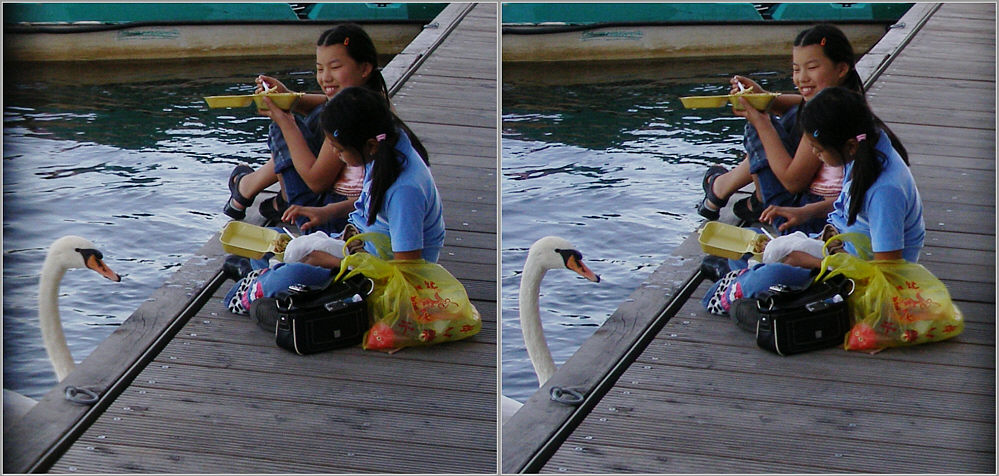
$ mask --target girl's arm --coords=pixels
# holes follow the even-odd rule
[[[325,95],[321,94],[306,94],[294,105],[293,111],[305,115],[309,113],[316,107],[323,105],[327,99]],[[275,78],[263,75],[261,75],[256,78],[257,87],[254,92],[258,94],[264,91],[264,82],[270,88],[269,91],[277,93],[286,93],[293,92],[282,83]]]
[[[412,250],[414,251],[397,252],[393,252],[393,256],[394,260],[414,260],[422,258],[422,250]]]
[[[782,142],[768,115],[751,107],[746,99],[740,98],[744,110],[733,110],[733,113],[746,118],[756,130],[759,136],[771,169],[786,190],[792,193],[798,193],[807,189],[810,185],[822,164],[820,160],[813,154],[806,141],[801,140],[793,158],[789,155]]]
[[[332,203],[319,207],[314,207],[295,205],[291,205],[285,212],[282,217],[282,221],[293,223],[300,216],[309,220],[301,226],[303,232],[308,230],[314,227],[328,222],[336,218],[346,217],[354,208],[355,200],[348,199],[340,202]]]
[[[781,216],[788,220],[777,229],[782,232],[791,227],[802,224],[815,217],[826,216],[833,210],[833,206],[836,199],[835,197],[830,197],[818,202],[816,202],[799,207],[784,207],[772,205],[768,207],[760,214],[760,222],[771,224],[776,216]]]
[[[797,94],[788,94],[780,93],[782,94],[774,99],[769,108],[773,112],[778,115],[781,115],[787,112],[788,110],[802,102],[802,96]]]
[[[328,99],[324,94],[308,93],[300,98],[294,109],[299,113],[305,115],[309,114],[314,108],[323,106]]]
[[[330,189],[335,182],[341,170],[345,165],[339,158],[328,142],[324,141],[318,157],[314,156],[297,125],[291,113],[279,109],[274,106],[270,99],[265,97],[264,101],[268,106],[268,110],[260,112],[270,117],[281,129],[296,171],[310,189],[317,194]]]
[[[783,94],[774,99],[768,109],[770,111],[778,115],[782,115],[795,105],[800,104],[802,100],[802,96],[795,94]],[[759,84],[752,80],[742,76],[736,75],[730,81],[732,87],[729,94],[737,94],[740,90],[737,84],[742,84],[743,88],[755,93],[768,93]]]
[[[336,270],[340,269],[341,259],[331,254],[321,251],[316,250],[304,257],[301,261],[302,263],[326,268]]]
[[[903,250],[894,250],[896,251],[882,252],[874,252],[874,260],[896,260],[903,259]]]

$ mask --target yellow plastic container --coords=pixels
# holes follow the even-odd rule
[[[741,97],[745,97],[756,110],[765,110],[780,93],[743,93],[739,94],[710,96],[700,96],[680,97],[681,101],[684,107],[689,109],[706,108],[716,108],[723,107],[730,104],[736,109],[742,109],[741,104],[737,99]]]
[[[305,93],[259,93],[261,94],[245,95],[215,96],[204,97],[204,99],[210,108],[231,108],[246,107],[255,103],[260,110],[266,110],[265,104],[262,97],[268,97],[280,108],[284,110],[290,110]]]
[[[769,240],[765,235],[759,234],[750,229],[735,226],[715,221],[707,223],[699,232],[699,244],[705,253],[730,259],[739,259],[746,253],[751,253],[756,260],[762,261],[762,246],[756,251],[757,244],[762,245]]]
[[[231,221],[225,227],[220,236],[224,252],[253,259],[261,259],[268,252],[274,253],[274,257],[283,262],[284,248],[291,239],[288,235],[272,229],[236,221]]]

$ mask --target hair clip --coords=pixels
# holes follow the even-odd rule
[[[818,138],[819,134],[819,130],[817,128],[812,134],[812,135],[814,138]]]
[[[338,137],[340,133],[339,129],[337,129],[332,132],[333,137]]]
[[[858,142],[866,140],[867,136],[864,132],[863,134],[856,135],[856,139]]]
[[[376,141],[380,142],[385,140],[386,139],[386,135],[387,134],[383,133],[376,136],[375,137]]]
[[[343,45],[348,47],[350,38],[348,37],[347,36],[344,40]],[[823,41],[824,43],[824,40]]]
[[[820,42],[819,44],[823,47],[827,45],[826,44],[827,41],[825,37],[823,37]]]

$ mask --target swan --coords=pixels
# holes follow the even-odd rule
[[[103,261],[103,256],[90,241],[81,237],[69,235],[59,238],[49,248],[41,272],[38,302],[39,322],[45,348],[55,371],[58,380],[61,381],[76,367],[64,334],[58,308],[58,294],[61,281],[67,269],[88,268],[115,282],[119,282],[122,278],[110,269]],[[4,430],[34,406],[34,400],[4,388]]]
[[[555,236],[548,236],[538,240],[531,246],[523,269],[519,291],[519,302],[520,324],[529,357],[535,370],[540,388],[555,373],[556,367],[545,338],[540,317],[539,298],[541,281],[548,270],[561,269],[569,269],[594,282],[600,282],[600,277],[591,271],[582,261],[582,255],[568,240]],[[506,396],[501,397],[501,418],[504,425],[523,404]]]

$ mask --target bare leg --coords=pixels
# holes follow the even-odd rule
[[[720,199],[726,201],[734,193],[746,185],[754,181],[754,177],[750,174],[749,161],[748,156],[734,168],[722,174],[715,177],[711,184],[714,195]],[[717,211],[720,207],[707,198],[701,203],[710,210]]]
[[[754,178],[750,173],[748,156],[734,168],[726,173],[717,177],[713,183],[713,190],[716,196],[722,198],[726,198],[750,183],[754,182]]]
[[[267,163],[250,173],[243,176],[238,183],[238,189],[241,196],[249,198],[254,197],[261,191],[273,184],[278,182],[279,177],[274,171],[273,157]],[[240,210],[245,208],[234,200],[229,201],[233,207]]]

